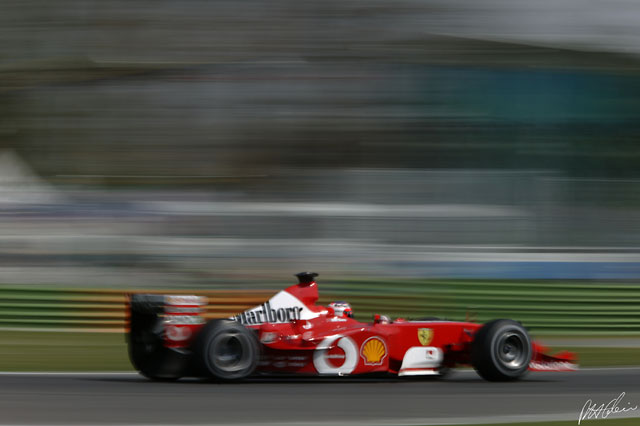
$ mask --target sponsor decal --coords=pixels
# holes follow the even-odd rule
[[[433,336],[433,329],[427,328],[422,328],[418,329],[418,337],[419,341],[423,346],[427,346],[432,342]]]
[[[266,322],[271,323],[285,323],[301,319],[301,314],[304,308],[299,306],[289,307],[281,307],[274,309],[268,301],[258,307],[240,314],[236,315],[233,319],[245,325],[258,325]]]
[[[533,361],[529,364],[529,368],[533,370],[544,371],[546,370],[551,371],[576,370],[579,368],[574,364],[567,361],[561,361],[539,362]]]
[[[165,313],[170,314],[196,314],[200,313],[204,310],[203,309],[199,307],[191,307],[171,306],[167,306],[165,309]]]
[[[274,332],[263,332],[260,339],[260,342],[264,344],[268,344],[276,342],[278,339],[278,333]]]
[[[206,321],[203,317],[195,315],[173,315],[165,317],[164,322],[167,325],[193,325],[202,324]]]
[[[427,347],[425,352],[425,359],[429,362],[437,362],[438,364],[441,362],[443,355],[442,350],[436,347]]]
[[[173,295],[165,295],[165,305],[181,305],[194,306],[192,305],[198,306],[202,306],[207,304],[207,297],[195,296]]]
[[[308,357],[304,356],[289,356],[288,359],[292,361],[307,361],[308,359]]]
[[[258,325],[265,323],[288,323],[293,321],[308,320],[318,317],[319,313],[311,310],[293,295],[285,291],[281,291],[266,302],[237,315],[230,317],[230,319],[235,320],[247,326]]]
[[[360,355],[364,360],[365,365],[381,365],[387,355],[387,350],[386,345],[383,340],[378,337],[371,337],[363,343],[360,351]]]
[[[291,356],[274,356],[266,355],[259,360],[259,365],[263,367],[271,367],[280,369],[291,368],[300,368],[305,367],[308,363],[310,359],[308,356],[293,355]]]
[[[169,326],[166,330],[166,335],[168,340],[179,342],[177,341],[184,341],[189,339],[192,335],[191,331],[189,327],[185,327]]]
[[[319,374],[334,375],[348,375],[356,368],[358,361],[358,356],[357,347],[354,341],[350,338],[337,335],[326,338],[318,345],[318,349],[313,353],[313,364]],[[345,355],[336,353],[336,348],[339,348]],[[337,341],[337,345],[333,346],[334,341]]]

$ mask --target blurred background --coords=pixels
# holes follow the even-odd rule
[[[536,331],[640,333],[640,26],[640,4],[630,0],[602,2],[563,0],[524,2],[501,0],[297,1],[119,1],[4,1],[0,6],[0,282],[3,288],[0,327],[121,327],[121,312],[110,304],[106,314],[87,302],[133,289],[260,290],[293,284],[295,271],[319,271],[322,295],[351,298],[361,320],[379,309],[408,314],[435,314],[457,319],[476,313],[480,321],[500,315],[521,318]]]

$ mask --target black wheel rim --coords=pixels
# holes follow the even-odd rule
[[[213,338],[210,345],[209,357],[211,364],[217,369],[227,372],[239,372],[249,367],[251,359],[249,347],[249,342],[246,336],[238,333],[223,333]]]
[[[518,333],[512,332],[504,332],[497,341],[496,351],[497,349],[497,358],[504,367],[514,371],[522,368],[527,361],[527,356],[528,352],[526,339]]]

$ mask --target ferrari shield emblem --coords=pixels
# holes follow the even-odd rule
[[[422,329],[418,329],[418,338],[420,342],[423,346],[427,346],[431,343],[433,336],[433,330],[429,328],[420,328]]]

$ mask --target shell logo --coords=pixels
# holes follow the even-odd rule
[[[371,337],[364,342],[359,353],[364,360],[364,365],[381,365],[387,355],[387,350],[386,345],[383,340],[377,337]]]

